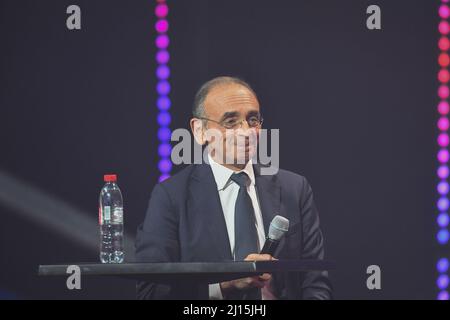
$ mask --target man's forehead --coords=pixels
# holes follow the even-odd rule
[[[213,109],[223,111],[241,106],[247,106],[255,108],[259,108],[259,104],[256,98],[252,92],[243,86],[242,85],[233,85],[221,85],[212,89],[208,95],[205,104],[208,109]]]

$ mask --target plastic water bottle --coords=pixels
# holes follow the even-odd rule
[[[123,200],[121,192],[117,184],[117,177],[114,173],[108,175],[104,175],[104,180],[105,184],[101,191],[99,199],[99,213],[100,235],[101,239],[100,244],[100,259],[102,263],[122,263],[124,259],[123,230]]]

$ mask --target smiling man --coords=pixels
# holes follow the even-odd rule
[[[136,242],[136,256],[138,262],[191,262],[248,261],[271,260],[272,256],[259,253],[264,243],[271,220],[278,214],[290,220],[290,228],[285,237],[283,246],[277,251],[277,259],[324,259],[323,238],[319,225],[318,213],[313,200],[312,190],[306,179],[300,175],[280,169],[275,175],[261,175],[261,166],[253,161],[263,121],[257,96],[247,83],[235,77],[219,77],[206,82],[196,94],[193,110],[193,117],[190,122],[192,132],[197,142],[206,146],[208,154],[206,163],[189,165],[177,174],[161,183],[157,184],[153,190],[144,223],[139,227]],[[331,299],[331,288],[326,271],[312,271],[308,272],[267,274],[212,284],[198,290],[180,285],[163,285],[139,281],[137,288],[138,298],[145,299],[300,299]]]

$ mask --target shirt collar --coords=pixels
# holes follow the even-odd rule
[[[229,179],[233,173],[245,172],[250,179],[250,185],[255,185],[255,177],[251,158],[250,160],[249,160],[243,170],[238,171],[234,171],[214,161],[210,154],[208,154],[208,160],[212,170],[216,183],[217,187],[219,191],[224,189],[233,181]]]

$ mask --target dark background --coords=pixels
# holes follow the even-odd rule
[[[252,84],[259,95],[266,128],[280,128],[281,167],[305,175],[313,187],[325,237],[327,258],[335,260],[338,266],[331,274],[337,299],[433,299],[435,295],[435,179],[437,79],[438,1],[285,1],[233,1],[169,1],[172,128],[187,127],[194,93],[203,82],[217,75],[238,75]],[[157,181],[157,147],[154,1],[62,1],[0,0],[0,71],[0,171],[63,201],[97,219],[97,202],[104,172],[117,172],[125,201],[126,232],[132,235],[143,219],[152,187]],[[63,279],[40,279],[36,275],[38,265],[76,261],[98,261],[98,252],[46,226],[0,201],[1,223],[0,294],[2,298],[134,298],[134,283],[123,280],[96,279],[82,282],[82,291],[68,292]],[[66,7],[71,4],[80,5],[82,13],[82,31],[69,31],[66,27]],[[382,291],[369,291],[366,287],[366,267],[372,264],[380,265],[382,272]],[[382,30],[370,31],[366,28],[366,7],[371,4],[380,5],[382,12]]]

